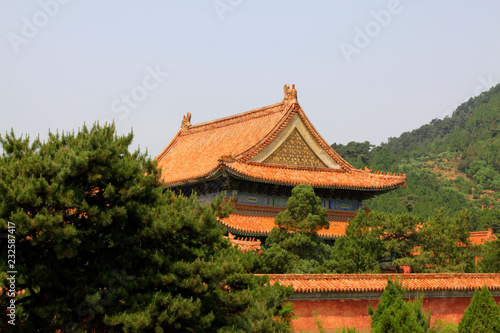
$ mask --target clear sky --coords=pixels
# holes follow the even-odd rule
[[[126,133],[133,129],[135,136],[133,147],[147,148],[151,156],[156,156],[172,139],[180,127],[182,116],[191,111],[193,124],[229,116],[282,101],[284,84],[296,84],[299,102],[313,124],[327,142],[369,141],[376,144],[450,113],[462,102],[500,82],[500,0],[473,0],[306,1],[234,0],[175,1],[89,0],[0,0],[0,134],[14,128],[15,133],[46,138],[49,129],[69,131],[94,122],[114,119],[119,133]]]

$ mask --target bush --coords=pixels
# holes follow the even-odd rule
[[[481,332],[500,332],[500,309],[496,304],[489,290],[485,286],[481,289],[476,290],[474,295],[459,324],[458,329],[458,333]]]
[[[373,333],[387,333],[425,332],[428,330],[430,321],[430,314],[424,313],[422,309],[422,297],[406,303],[403,299],[405,292],[400,281],[389,279],[385,290],[376,309],[376,313],[370,306],[368,312],[372,319],[371,327]]]
[[[435,320],[434,324],[429,328],[428,333],[456,333],[458,329],[458,324],[446,321],[436,320]]]

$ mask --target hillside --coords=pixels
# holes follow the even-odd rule
[[[406,132],[396,138],[392,137],[378,147],[366,142],[351,142],[345,145],[335,143],[331,146],[357,168],[367,167],[375,171],[379,170],[406,173],[407,177],[406,187],[377,197],[366,202],[370,209],[391,213],[401,213],[408,212],[422,218],[427,218],[437,209],[443,208],[449,216],[467,207],[473,214],[473,230],[482,230],[492,227],[496,233],[500,232],[500,84],[457,107],[451,117],[436,119],[410,132]]]

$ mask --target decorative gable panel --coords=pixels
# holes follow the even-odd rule
[[[278,164],[294,166],[315,167],[337,169],[341,169],[340,165],[322,148],[308,129],[298,114],[295,114],[287,125],[282,131],[270,144],[254,157],[250,160],[256,162],[262,162],[272,164]]]
[[[285,141],[266,159],[263,162],[267,163],[292,165],[296,166],[317,167],[322,167],[327,168],[327,166],[315,153],[308,145],[297,129],[296,127]]]

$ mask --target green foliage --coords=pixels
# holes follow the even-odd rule
[[[326,331],[324,327],[324,325],[320,317],[316,311],[314,311],[312,312],[314,319],[314,320],[317,330],[321,333],[325,333]]]
[[[325,271],[346,272],[369,272],[377,260],[397,259],[392,262],[393,266],[410,265],[415,272],[466,272],[473,271],[472,247],[468,243],[469,231],[492,229],[497,234],[500,230],[500,134],[500,84],[459,106],[452,116],[441,120],[437,119],[413,131],[404,133],[398,138],[389,138],[388,143],[375,147],[368,142],[351,142],[346,145],[335,144],[331,146],[355,166],[406,174],[406,187],[380,195],[367,201],[367,207],[371,210],[393,215],[373,215],[365,230],[367,241],[360,239],[355,233],[337,240],[331,260],[325,262]],[[495,250],[490,248],[492,257],[483,262],[484,270],[497,271],[494,260]],[[380,248],[375,237],[380,237],[382,252],[373,251],[371,245]],[[413,256],[412,250],[414,246],[419,246],[419,255]],[[357,253],[362,251],[372,251],[371,256]],[[379,236],[376,228],[381,228],[385,231]],[[415,227],[421,223],[418,233]],[[354,262],[362,263],[359,268]]]
[[[445,216],[442,209],[425,222],[419,232],[419,253],[416,257],[411,257],[399,260],[398,263],[410,265],[413,272],[472,272],[474,269],[474,263],[471,251],[472,246],[469,239],[470,235],[469,233],[471,217],[469,211],[465,210],[458,213],[452,218]]]
[[[27,290],[16,302],[16,330],[27,332],[54,332],[59,329],[104,332],[131,332],[240,331],[289,331],[289,314],[282,305],[292,290],[278,285],[269,286],[267,278],[248,274],[248,259],[223,238],[215,216],[227,213],[220,200],[209,206],[201,206],[194,196],[189,199],[164,190],[156,164],[138,151],[130,154],[128,147],[132,141],[132,134],[117,137],[114,125],[104,126],[95,125],[90,129],[85,126],[77,133],[50,134],[47,143],[18,138],[12,133],[0,139],[4,152],[0,160],[0,232],[5,233],[8,220],[16,224],[17,288]],[[6,274],[2,273],[2,294],[6,291]],[[0,262],[1,272],[7,272],[6,260]]]
[[[372,212],[369,217],[373,220],[372,224],[383,231],[380,236],[382,241],[383,247],[385,251],[383,256],[395,259],[394,264],[398,265],[400,262],[399,258],[410,258],[415,251],[415,246],[421,242],[421,237],[419,230],[421,222],[416,218],[410,214],[388,215]]]
[[[452,322],[444,321],[436,319],[433,325],[429,328],[428,333],[457,333],[458,331],[458,324]]]
[[[390,154],[385,147],[375,147],[372,152],[372,154],[370,167],[376,170],[381,170],[395,172],[393,165],[397,159],[394,155]]]
[[[423,313],[422,306],[422,298],[407,302],[403,300],[405,292],[400,281],[389,279],[386,287],[377,306],[376,311],[369,307],[368,312],[372,320],[371,327],[373,333],[410,332],[426,332],[429,327],[430,319],[430,314]]]
[[[360,210],[354,219],[351,220],[346,230],[346,235],[336,240],[330,259],[325,262],[324,266],[329,271],[337,273],[376,273],[380,271],[378,260],[382,257],[384,250],[381,238],[381,229],[375,225],[363,210]]]
[[[493,156],[498,157],[498,146],[495,148],[479,148],[478,141],[487,141],[495,138],[498,133],[500,121],[500,84],[462,104],[456,109],[451,117],[446,117],[443,119],[434,119],[430,123],[412,131],[403,133],[399,138],[389,138],[388,143],[381,145],[386,148],[390,154],[399,155],[421,156],[430,152],[435,153],[446,151],[457,151],[466,152],[469,147],[473,146],[472,151],[466,155],[472,155],[479,150],[490,153],[488,157],[493,162]],[[494,167],[498,172],[500,170],[496,165],[498,158]]]
[[[381,268],[388,269],[396,269],[401,266],[410,266],[413,272],[470,272],[474,270],[473,256],[471,251],[472,247],[469,240],[469,231],[471,218],[470,213],[466,210],[459,212],[453,217],[447,217],[441,209],[428,220],[423,222],[411,214],[388,215],[376,212],[372,212],[368,215],[363,211],[358,212],[357,216],[350,222],[346,230],[346,235],[336,240],[329,259],[325,261],[322,267],[323,272],[348,273],[378,273]],[[493,260],[496,252],[492,252],[491,260]]]
[[[500,273],[500,240],[498,239],[491,242],[485,242],[480,248],[480,252],[482,256],[482,260],[479,262],[478,267],[479,272],[486,273]]]
[[[400,202],[402,206],[406,208],[408,212],[410,212],[415,208],[416,204],[420,201],[420,197],[416,195],[412,194],[411,194],[407,196],[400,197]]]
[[[488,230],[490,227],[494,233],[500,233],[500,209],[492,209],[486,208],[482,209],[475,207],[471,209],[473,227],[472,225],[471,230]]]
[[[321,207],[321,199],[315,195],[314,190],[311,185],[301,184],[295,187],[292,191],[292,194],[286,205],[286,210],[278,214],[275,220],[275,223],[281,232],[291,233],[314,234],[321,229],[329,227],[329,223],[326,219],[326,209]]]
[[[397,138],[389,138],[388,142],[375,147],[368,142],[351,142],[346,145],[335,144],[331,146],[357,168],[367,167],[374,170],[405,173],[407,176],[406,187],[375,197],[367,202],[367,207],[373,210],[393,214],[410,213],[422,219],[429,219],[437,209],[444,208],[447,216],[451,217],[464,208],[474,211],[488,209],[500,213],[500,84],[460,105],[451,116],[443,119],[434,119],[430,123],[412,131],[403,133]],[[481,217],[482,213],[473,213],[472,230],[483,230],[493,227],[497,233],[500,229],[500,222],[497,217],[492,220]],[[462,176],[458,171],[465,172],[467,176]],[[455,173],[451,177],[447,172]]]
[[[458,333],[481,332],[500,332],[500,309],[496,304],[489,290],[485,286],[481,289],[476,290],[474,295],[459,324],[458,329]]]
[[[495,170],[492,166],[488,165],[486,161],[482,160],[476,160],[471,163],[466,169],[466,174],[470,177],[474,179],[482,188],[492,190],[496,190],[500,189],[500,173]]]
[[[362,143],[354,142],[350,142],[346,145],[338,144],[335,143],[330,146],[345,159],[354,166],[358,168],[362,168],[370,163],[370,150],[375,146],[366,141]]]
[[[336,332],[341,333],[356,333],[361,332],[356,329],[357,328],[351,327],[343,327],[340,329],[336,330]]]
[[[372,210],[389,214],[402,214],[410,212],[407,207],[405,207],[408,203],[403,199],[401,199],[401,190],[396,190],[386,194],[380,195],[372,199],[367,202],[367,207]],[[418,201],[411,203],[414,205]]]
[[[376,197],[368,202],[368,208],[387,213],[396,214],[408,212],[422,219],[428,219],[437,210],[445,206],[447,216],[452,216],[465,207],[467,203],[467,197],[457,189],[449,187],[441,186],[440,182],[435,174],[428,170],[413,170],[407,174],[406,186],[393,192]]]
[[[291,320],[298,318],[295,316],[294,309],[294,303],[290,302],[285,302],[282,306],[280,311],[275,319],[287,324],[288,327],[282,327],[284,331],[288,331],[291,326]]]
[[[288,201],[286,210],[278,214],[275,220],[276,226],[271,232],[266,241],[267,250],[262,254],[262,271],[268,273],[312,273],[317,271],[329,253],[330,249],[317,234],[318,230],[329,227],[329,223],[326,219],[326,210],[320,206],[321,201],[315,194],[313,188],[309,185],[298,185],[292,191],[292,195]]]

